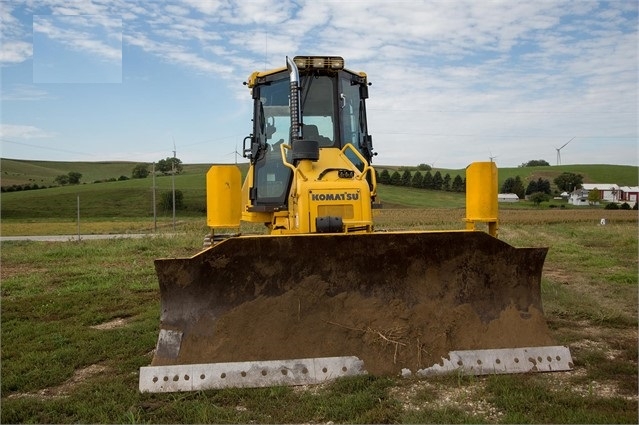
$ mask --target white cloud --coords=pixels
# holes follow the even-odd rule
[[[163,60],[181,66],[189,68],[201,73],[226,76],[232,72],[232,68],[227,65],[209,60],[197,54],[178,44],[174,44],[167,42],[158,42],[151,39],[142,33],[130,33],[125,36],[125,41],[130,44],[139,47],[149,53],[155,54]]]
[[[52,99],[48,92],[34,85],[26,84],[16,84],[8,90],[3,90],[1,95],[2,101],[39,101],[47,99]]]
[[[120,18],[110,18],[102,16],[82,16],[34,15],[33,20],[33,31],[61,43],[71,49],[95,55],[105,60],[119,62],[122,58],[121,48],[122,38],[122,33],[121,29],[122,23]]]
[[[0,65],[8,65],[20,63],[24,61],[32,56],[32,47],[31,43],[20,41],[8,41],[2,43],[2,49],[0,49]]]
[[[7,139],[26,139],[49,138],[54,136],[54,135],[42,129],[35,126],[29,125],[24,125],[6,124],[2,123],[0,126],[0,137]]]

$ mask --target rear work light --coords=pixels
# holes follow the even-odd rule
[[[344,60],[342,57],[324,56],[297,56],[293,59],[295,63],[299,70],[308,69],[327,69],[340,70],[344,68]]]

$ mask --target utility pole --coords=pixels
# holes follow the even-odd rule
[[[154,233],[157,233],[157,216],[156,207],[157,209],[156,201],[156,197],[155,166],[155,162],[153,162],[152,167],[152,197],[153,207],[154,229]]]
[[[77,198],[77,228],[78,238],[78,242],[81,241],[80,222],[80,196],[78,193]]]
[[[175,173],[176,151],[175,142],[173,138],[173,145],[174,149],[173,151],[172,172],[172,202],[173,212],[172,210],[173,216],[173,230],[175,233],[176,227],[176,210],[175,183]]]

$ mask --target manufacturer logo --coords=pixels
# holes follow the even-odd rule
[[[346,192],[342,193],[325,193],[327,194],[319,193],[315,193],[311,194],[311,200],[314,201],[357,201],[359,198],[359,194],[355,192],[352,193]]]

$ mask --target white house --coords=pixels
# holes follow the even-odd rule
[[[568,199],[568,203],[572,205],[582,206],[585,205],[589,205],[588,198],[588,191],[584,189],[576,189],[571,193],[569,198]]]
[[[518,202],[519,200],[519,196],[513,193],[509,193],[501,194],[502,193],[498,194],[498,202]]]

